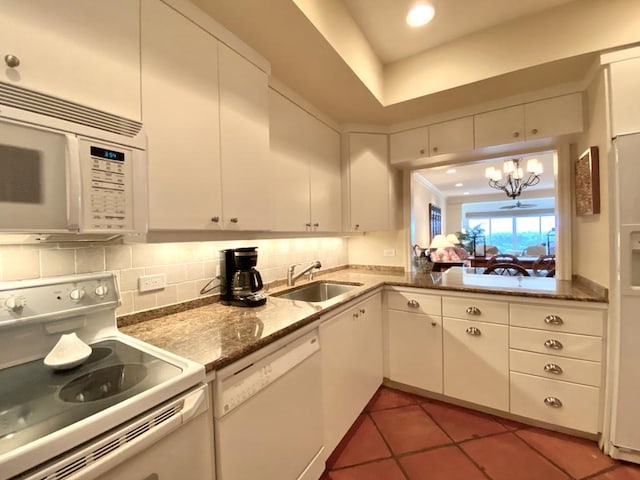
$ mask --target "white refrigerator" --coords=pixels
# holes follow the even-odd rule
[[[613,373],[610,384],[611,420],[608,450],[612,457],[640,463],[640,133],[616,136],[613,143],[613,175],[611,184],[612,246],[613,259],[610,304],[610,338],[609,371]]]

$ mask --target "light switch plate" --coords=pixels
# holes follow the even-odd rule
[[[386,257],[391,257],[396,256],[396,250],[394,249],[386,249],[383,251],[383,255]]]

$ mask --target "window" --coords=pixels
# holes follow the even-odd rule
[[[480,225],[484,230],[487,245],[497,246],[499,253],[521,254],[529,246],[543,246],[547,247],[548,233],[556,228],[556,215],[546,214],[525,215],[479,217],[471,216],[466,219],[470,228]]]

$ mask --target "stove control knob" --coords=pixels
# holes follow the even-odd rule
[[[77,302],[78,302],[84,297],[85,293],[84,289],[80,288],[76,288],[69,293],[69,297],[72,301]]]
[[[24,297],[10,296],[5,302],[6,308],[14,312],[19,312],[23,309],[26,304],[26,300]]]
[[[95,295],[101,298],[102,298],[107,295],[107,294],[109,290],[107,286],[105,285],[98,285],[95,289]]]

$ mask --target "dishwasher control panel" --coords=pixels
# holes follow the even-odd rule
[[[216,384],[217,392],[215,404],[216,416],[222,416],[230,412],[237,407],[297,366],[320,349],[318,334],[314,333],[297,340],[262,359],[239,370],[226,378],[218,378]]]

